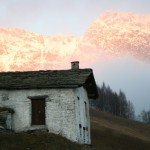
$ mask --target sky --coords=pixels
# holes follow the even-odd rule
[[[64,34],[69,35],[79,36],[84,35],[90,25],[94,21],[102,14],[107,11],[124,12],[139,14],[150,14],[150,10],[149,8],[150,4],[150,0],[86,0],[0,0],[1,3],[0,8],[0,27],[11,27],[20,28],[37,33],[51,36]],[[129,54],[124,56],[116,57],[110,60],[109,59],[102,59],[101,64],[97,61],[92,65],[87,67],[93,68],[94,73],[97,84],[100,85],[104,82],[111,87],[114,91],[119,92],[120,89],[125,92],[126,95],[129,100],[132,101],[135,107],[136,113],[140,113],[142,109],[150,110],[150,79],[149,81],[150,73],[150,66],[149,62],[140,61]]]
[[[66,34],[80,35],[84,34],[86,30],[90,23],[98,17],[102,12],[110,10],[118,11],[133,12],[147,14],[149,14],[150,10],[149,11],[150,1],[148,0],[93,0],[57,0],[1,0],[0,11],[0,25],[6,27],[6,26],[11,27],[18,27],[27,29],[27,30],[50,35],[55,35],[63,33]]]

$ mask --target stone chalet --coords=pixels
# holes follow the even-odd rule
[[[82,144],[91,144],[90,133],[90,129],[89,106],[89,98],[95,99],[97,95],[97,89],[92,69],[79,69],[79,62],[71,62],[72,66],[71,70],[57,70],[37,71],[15,72],[0,72],[0,116],[3,116],[3,120],[5,117],[5,128],[13,130],[17,132],[32,130],[45,129],[50,133],[60,134],[70,140]],[[2,123],[0,125],[2,128]]]

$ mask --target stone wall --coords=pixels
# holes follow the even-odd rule
[[[7,129],[11,130],[12,128],[12,115],[9,111],[5,110],[7,111],[0,111],[0,128],[3,129]]]
[[[78,88],[77,88],[75,92],[76,94],[77,99],[76,102],[76,114],[77,120],[76,118],[77,122],[77,131],[79,139],[79,143],[84,144],[91,144],[90,128],[90,124],[89,107],[89,101],[88,99],[86,90],[82,87]]]
[[[74,141],[80,143],[90,144],[90,135],[89,112],[89,105],[86,90],[82,87],[78,88],[74,88],[70,89],[66,88],[52,89],[39,89],[17,90],[13,90],[9,91],[3,90],[0,91],[0,106],[12,108],[15,112],[13,115],[9,116],[7,120],[7,124],[11,126],[11,128],[17,132],[24,131],[32,130],[34,129],[41,128],[38,126],[32,126],[31,121],[32,123],[32,115],[31,100],[28,98],[31,97],[46,95],[45,102],[46,102],[45,111],[46,116],[45,121],[45,127],[49,132],[62,135],[72,141]],[[10,122],[11,118],[12,120],[10,124]]]

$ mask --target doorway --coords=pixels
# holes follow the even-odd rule
[[[32,105],[32,122],[31,120],[32,124],[33,125],[45,125],[45,99],[31,99]]]

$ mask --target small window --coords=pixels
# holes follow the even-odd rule
[[[87,104],[88,103],[84,102],[85,106],[85,111],[86,119],[88,117],[87,112]]]

